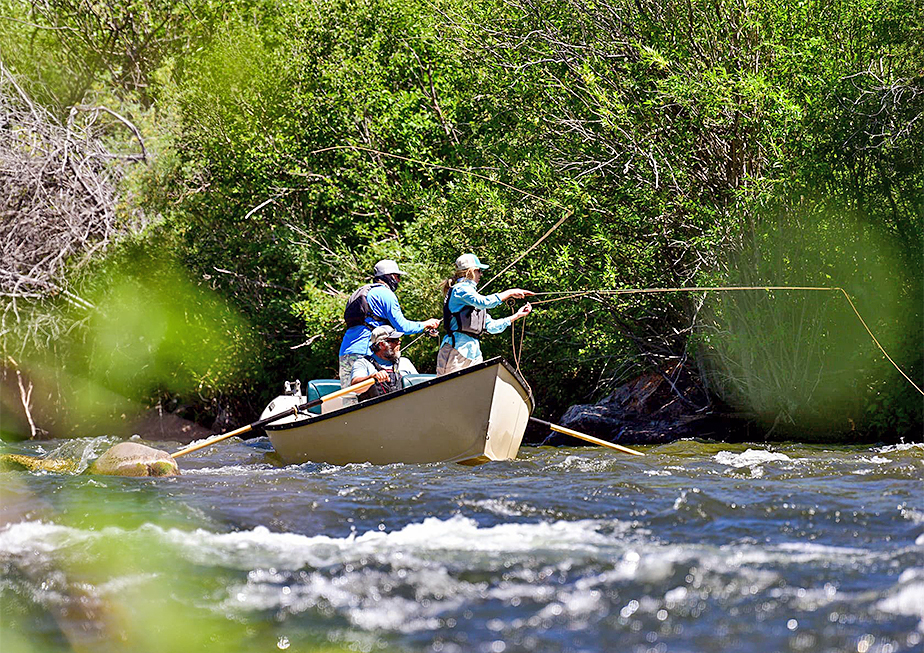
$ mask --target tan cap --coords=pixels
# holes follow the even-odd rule
[[[458,257],[455,262],[456,271],[464,271],[470,269],[488,269],[488,265],[482,263],[474,253],[467,253]]]

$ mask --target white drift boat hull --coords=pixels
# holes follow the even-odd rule
[[[276,451],[285,463],[324,462],[338,465],[366,462],[375,464],[452,462],[475,464],[496,460],[510,460],[516,457],[533,405],[526,388],[516,373],[501,359],[493,359],[462,371],[433,379],[412,387],[319,416],[291,418],[264,427]]]

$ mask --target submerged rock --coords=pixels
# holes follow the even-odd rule
[[[170,476],[179,475],[180,471],[176,461],[166,452],[133,442],[123,442],[112,447],[89,466],[88,473],[95,474],[127,476]]]
[[[156,476],[175,476],[181,473],[175,460],[166,452],[133,442],[122,442],[110,448],[88,467],[84,473],[94,474],[143,477]],[[0,459],[0,469],[9,470],[45,471],[55,473],[76,474],[80,473],[82,466],[81,460],[73,458],[45,458],[16,454],[1,454]]]
[[[57,473],[76,473],[79,461],[71,459],[51,458],[48,459],[17,454],[2,454],[0,457],[0,469],[9,470],[47,471]]]
[[[136,443],[124,442],[111,447],[90,465],[84,473],[92,474],[142,477],[159,476],[175,476],[181,473],[175,460],[166,452]],[[16,454],[1,454],[0,459],[0,469],[7,470],[45,471],[55,473],[76,474],[80,473],[81,463],[80,459],[64,458],[45,458]]]

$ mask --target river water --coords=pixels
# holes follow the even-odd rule
[[[4,471],[0,551],[3,650],[168,650],[534,651],[732,651],[891,652],[924,650],[924,444],[867,447],[743,444],[686,441],[641,448],[648,455],[636,458],[597,448],[523,447],[517,461],[470,467],[455,465],[275,465],[262,443],[225,442],[180,459],[182,476],[161,480]],[[67,442],[24,443],[7,447],[9,453],[92,457],[115,442],[102,438]]]

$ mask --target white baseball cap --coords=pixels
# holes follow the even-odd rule
[[[458,257],[455,262],[456,271],[463,271],[474,268],[481,269],[488,269],[488,265],[482,263],[474,253],[467,253]]]
[[[391,274],[395,274],[402,275],[406,274],[404,271],[400,270],[398,264],[393,260],[386,259],[384,260],[379,260],[374,267],[373,276],[376,277]]]
[[[390,325],[383,325],[373,329],[370,339],[370,344],[376,344],[388,339],[395,339],[399,338],[405,334],[396,330]]]

